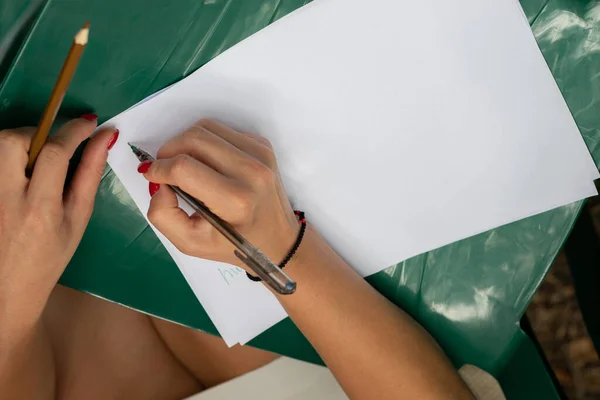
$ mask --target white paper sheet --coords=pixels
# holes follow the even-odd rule
[[[360,0],[318,0],[285,17],[229,50],[175,86],[106,123],[119,127],[122,137],[109,156],[110,164],[144,215],[149,203],[146,181],[136,173],[137,162],[126,145],[127,141],[161,143],[181,132],[202,117],[215,118],[242,130],[259,133],[271,139],[278,157],[284,183],[296,207],[306,211],[308,219],[360,274],[366,276],[407,258],[493,228],[596,194],[592,180],[598,178],[597,170],[520,9],[514,2],[469,0],[416,2],[404,0],[371,0],[367,8]],[[244,343],[286,316],[271,292],[221,264],[185,256],[159,235],[227,344]]]

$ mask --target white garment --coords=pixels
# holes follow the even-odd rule
[[[258,369],[190,397],[186,400],[257,400],[349,400],[328,368],[285,357],[282,357]],[[459,374],[478,400],[506,400],[500,387],[496,380],[488,373],[472,365],[465,365],[459,370]]]

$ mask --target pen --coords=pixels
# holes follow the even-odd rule
[[[291,279],[288,275],[257,248],[250,243],[229,224],[211,211],[203,202],[188,194],[178,187],[173,185],[168,185],[169,187],[235,246],[234,254],[258,276],[277,292],[281,294],[291,294],[295,292],[296,288],[296,282]],[[133,152],[140,162],[156,160],[150,154],[136,146],[128,143]]]

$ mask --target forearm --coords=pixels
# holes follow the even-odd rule
[[[298,283],[297,293],[290,296],[280,296],[279,300],[295,323],[314,346],[349,396],[354,399],[416,398],[425,399],[433,398],[456,399],[470,398],[470,394],[441,350],[429,335],[416,322],[373,289],[344,262],[318,235],[313,229],[309,228],[295,259],[286,270]]]
[[[8,307],[4,301],[0,300],[2,312],[0,312],[0,368],[0,388],[2,388],[3,397],[9,398],[38,399],[55,399],[55,374],[53,353],[39,312],[32,313],[25,311],[17,315],[7,311]]]

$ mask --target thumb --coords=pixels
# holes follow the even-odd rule
[[[65,199],[65,215],[75,227],[80,227],[83,231],[92,213],[96,194],[98,187],[104,173],[106,162],[108,155],[108,151],[115,143],[119,135],[119,131],[112,128],[106,128],[97,133],[88,143],[85,148],[80,162],[75,172]]]

